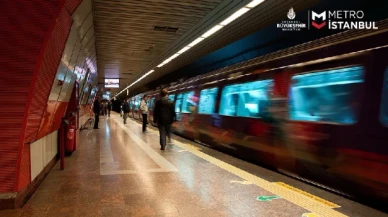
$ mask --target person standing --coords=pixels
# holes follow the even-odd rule
[[[126,121],[128,117],[130,111],[129,102],[128,104],[128,99],[126,99],[123,105],[123,111],[124,115],[123,113],[124,124],[126,124]]]
[[[140,110],[142,114],[143,124],[142,128],[142,132],[146,132],[146,127],[148,122],[147,120],[148,112],[149,114],[147,102],[148,97],[145,95],[144,94],[143,98],[140,103]]]
[[[112,105],[110,101],[109,101],[107,106],[108,112],[108,117],[110,117],[110,113],[112,108]]]
[[[100,105],[99,98],[96,98],[94,102],[93,108],[94,116],[95,116],[94,129],[99,129],[98,126],[99,121],[100,109]]]
[[[160,91],[161,100],[160,98],[156,103],[154,111],[154,121],[157,125],[159,129],[161,150],[165,150],[166,144],[166,135],[170,140],[171,138],[171,125],[176,119],[176,114],[174,110],[174,106],[173,102],[169,99],[168,98],[168,92],[165,88]]]

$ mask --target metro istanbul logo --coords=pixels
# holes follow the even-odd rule
[[[318,29],[324,28],[323,27],[327,25],[326,20],[326,11],[323,12],[319,14],[313,11],[312,12],[312,26]],[[315,20],[319,20],[317,19],[322,19],[322,23],[321,21],[320,23]]]
[[[327,29],[334,30],[340,30],[363,29],[378,29],[375,21],[366,21],[364,12],[361,10],[336,10],[330,11],[324,11],[321,13],[317,13],[311,10],[311,26],[319,30],[323,28],[323,27],[327,27]],[[309,27],[310,30],[310,24]]]

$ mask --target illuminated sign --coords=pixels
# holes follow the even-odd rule
[[[105,88],[119,88],[119,79],[105,79]]]

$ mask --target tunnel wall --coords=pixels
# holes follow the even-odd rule
[[[18,0],[8,0],[3,5],[1,16],[4,18],[0,21],[4,27],[0,42],[2,49],[2,53],[0,57],[1,70],[0,89],[0,99],[2,103],[0,107],[0,192],[19,192],[31,182],[31,161],[30,144],[53,133],[56,129],[52,128],[51,132],[47,131],[38,135],[47,106],[59,65],[73,22],[71,15],[80,3],[80,0],[53,0],[49,1],[41,0],[30,1]],[[58,110],[54,113],[64,113],[66,109]]]

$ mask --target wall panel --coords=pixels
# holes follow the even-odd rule
[[[58,149],[57,147],[58,135],[57,131],[55,131],[50,134],[49,134],[42,138],[30,144],[31,154],[30,152],[31,164],[31,177],[28,177],[32,180],[35,179],[44,168],[57,154]]]
[[[62,52],[65,46],[71,25],[72,21],[71,17],[66,10],[62,9],[55,26],[51,35],[44,53],[43,60],[42,64],[40,68],[35,86],[31,91],[33,91],[33,97],[31,102],[31,106],[29,112],[26,135],[25,139],[25,143],[31,142],[35,140],[40,126],[43,114],[45,109],[42,105],[46,104],[56,73],[62,54]]]
[[[80,35],[76,27],[69,43],[68,38],[73,21],[72,15],[78,13],[78,17],[87,16],[82,14],[83,10],[75,11],[82,0],[36,0],[32,1],[18,0],[6,0],[2,7],[7,13],[0,13],[0,22],[3,27],[0,36],[0,45],[3,55],[0,56],[0,99],[2,103],[0,111],[0,192],[20,191],[31,182],[31,167],[34,172],[38,171],[36,165],[31,166],[31,156],[35,156],[37,146],[43,145],[41,157],[44,165],[57,151],[57,147],[43,143],[34,143],[39,139],[46,138],[58,129],[63,115],[66,111],[67,106],[78,72],[87,70],[73,70],[77,67],[84,67],[87,58],[93,58],[94,53],[88,54],[81,42]],[[91,12],[91,1],[87,0],[83,7]],[[77,42],[76,52],[73,54],[74,49]],[[48,143],[53,144],[52,137]]]
[[[28,172],[28,160],[23,153],[28,152],[28,146],[24,149],[19,149],[25,108],[33,73],[37,65],[38,60],[48,32],[53,23],[53,19],[60,5],[60,0],[47,1],[43,0],[28,1],[22,0],[7,0],[2,4],[2,8],[7,13],[2,13],[0,21],[2,28],[2,32],[0,35],[0,44],[2,55],[0,55],[0,94],[0,100],[2,104],[0,108],[0,192],[12,192],[15,188],[18,157],[20,156],[20,169],[24,171]],[[18,151],[22,151],[21,155]]]

